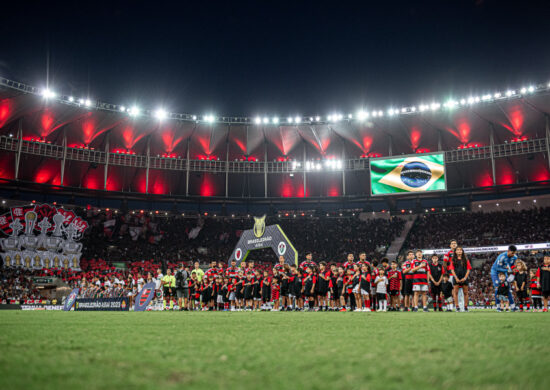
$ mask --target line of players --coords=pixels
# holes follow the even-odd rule
[[[255,270],[253,262],[242,264],[239,269],[233,260],[230,267],[224,269],[221,263],[212,262],[211,267],[201,276],[197,263],[188,280],[189,293],[182,294],[184,298],[180,305],[186,309],[201,308],[205,310],[315,310],[363,311],[382,310],[399,311],[402,303],[403,311],[427,311],[428,294],[432,295],[433,311],[458,310],[459,290],[463,291],[464,311],[468,311],[468,281],[472,267],[462,248],[458,246],[456,240],[451,240],[449,252],[444,255],[442,264],[435,253],[428,262],[420,250],[407,252],[406,258],[399,268],[397,261],[388,262],[385,258],[379,264],[367,262],[365,252],[359,253],[359,260],[355,263],[353,254],[348,254],[346,263],[339,267],[325,262],[315,263],[310,252],[306,254],[306,259],[298,267],[286,264],[282,255],[271,276],[267,271]],[[529,275],[524,263],[517,259],[515,246],[510,246],[509,250],[499,255],[491,270],[491,275],[494,285],[497,310],[504,309],[503,300],[515,310],[514,302],[510,287],[514,283],[521,310],[530,308],[528,289],[535,309],[541,309],[543,296],[546,311],[550,291],[544,290],[550,282],[550,256],[545,256],[545,262],[541,268]]]

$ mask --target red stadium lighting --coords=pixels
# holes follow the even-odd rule
[[[204,216],[208,216],[208,212],[204,212]]]

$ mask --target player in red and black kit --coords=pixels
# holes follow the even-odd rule
[[[364,263],[365,264],[369,266],[370,269],[371,267],[371,265],[369,261],[367,261],[367,257],[366,252],[363,251],[359,253],[359,259],[357,263],[361,269],[361,267]]]
[[[530,282],[531,298],[532,306],[533,311],[542,311],[542,302],[540,284],[537,277],[537,269],[531,269],[529,274]]]
[[[314,307],[315,287],[317,283],[317,279],[312,268],[309,265],[306,269],[306,273],[303,282],[303,292],[305,297],[307,301],[309,311],[313,311]]]
[[[443,265],[439,263],[438,255],[434,253],[431,257],[431,261],[429,265],[429,275],[428,275],[430,283],[430,296],[431,294],[434,310],[435,311],[443,311],[442,307],[441,284],[443,277],[444,270],[443,269]]]
[[[285,260],[284,256],[279,256],[279,263],[274,266],[274,269],[279,272],[283,272],[285,264]]]
[[[402,276],[401,272],[398,268],[397,260],[393,260],[389,271],[387,275],[389,283],[390,307],[389,311],[400,311],[400,301],[399,297],[402,286]]]
[[[327,311],[328,309],[327,297],[329,289],[329,283],[331,279],[331,271],[327,269],[327,264],[323,260],[319,265],[319,269],[317,281],[317,292],[318,306],[320,311]]]
[[[312,252],[307,252],[306,255],[306,260],[303,261],[300,265],[300,270],[303,272],[305,272],[307,268],[307,267],[311,267],[312,271],[316,266],[317,268],[317,264],[312,260],[313,254],[312,256]]]
[[[414,302],[414,306],[413,311],[418,311],[419,303],[419,298],[422,297],[422,303],[423,311],[426,312],[428,311],[427,303],[428,281],[429,266],[427,261],[423,257],[422,251],[418,249],[415,253],[415,258],[412,263],[412,267],[410,272],[413,274],[413,282]]]
[[[211,261],[211,265],[209,269],[205,272],[204,276],[208,278],[210,280],[215,279],[215,278],[218,274],[218,270],[216,261]]]
[[[454,252],[454,254],[448,266],[448,270],[453,276],[454,280],[453,297],[456,310],[459,311],[458,298],[458,293],[459,289],[463,289],[464,299],[464,311],[468,311],[468,304],[469,298],[468,294],[469,288],[468,289],[469,284],[468,280],[470,272],[472,268],[470,263],[465,254],[462,247],[457,246]]]
[[[412,288],[413,286],[413,274],[411,273],[412,263],[414,259],[414,251],[409,250],[406,255],[406,259],[401,265],[404,280],[402,289],[403,299],[404,311],[408,311],[412,304],[412,300],[413,292]]]
[[[353,270],[355,264],[354,260],[354,256],[353,253],[349,253],[347,256],[347,260],[343,265],[343,267],[346,272],[349,270]]]
[[[454,281],[451,273],[448,268],[454,254],[455,249],[457,248],[458,244],[456,239],[451,239],[450,242],[450,249],[443,257],[443,267],[444,273],[448,274],[449,275],[449,279],[451,283],[454,283]]]

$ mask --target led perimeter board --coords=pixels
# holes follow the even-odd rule
[[[370,160],[370,173],[371,195],[375,196],[380,195],[386,195],[410,193],[418,193],[438,191],[446,191],[447,187],[446,182],[446,174],[444,157],[444,153],[429,153],[431,154],[409,155],[395,157],[375,158]]]

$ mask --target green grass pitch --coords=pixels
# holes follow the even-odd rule
[[[548,386],[550,358],[550,316],[545,313],[507,313],[485,312],[455,313],[283,313],[245,312],[241,313],[119,312],[37,312],[3,311],[0,315],[0,389],[7,389],[216,389],[427,389],[542,389]]]

